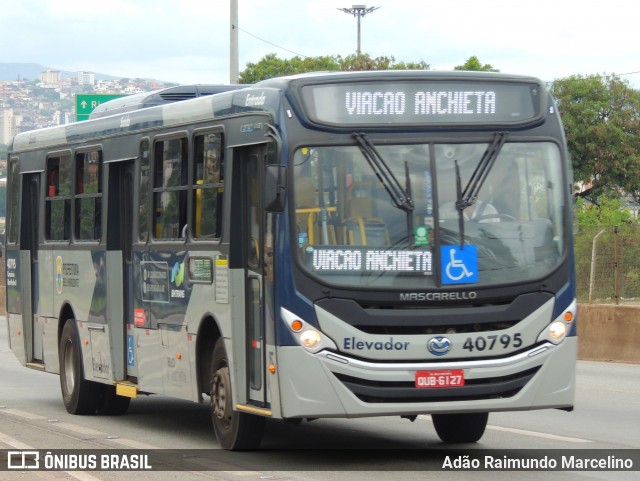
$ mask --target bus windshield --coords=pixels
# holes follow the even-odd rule
[[[329,284],[356,287],[378,286],[382,287],[415,288],[417,277],[424,288],[463,284],[482,285],[495,283],[526,281],[546,275],[557,266],[564,251],[565,237],[562,214],[565,202],[560,151],[556,144],[549,142],[506,142],[491,161],[482,167],[488,169],[474,197],[461,205],[458,184],[467,187],[489,146],[489,142],[460,144],[377,144],[372,147],[378,160],[391,174],[382,176],[361,146],[335,146],[305,147],[296,151],[294,158],[294,239],[299,261],[308,272]],[[413,209],[402,208],[388,184],[390,179],[400,186],[399,192],[408,197]]]

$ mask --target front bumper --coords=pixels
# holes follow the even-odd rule
[[[308,352],[303,347],[287,346],[278,348],[278,356],[282,418],[309,417],[355,417],[439,413],[524,410],[550,408],[571,408],[574,402],[577,337],[569,337],[558,345],[546,343],[507,357],[481,360],[442,362],[400,362],[366,361],[325,350],[315,354]],[[464,370],[465,386],[429,390],[415,387],[416,371],[459,369]]]

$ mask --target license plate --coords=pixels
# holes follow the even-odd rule
[[[415,386],[418,388],[443,388],[464,386],[464,371],[460,369],[461,370],[443,370],[421,371],[416,371],[415,382]]]

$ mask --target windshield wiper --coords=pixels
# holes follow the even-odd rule
[[[457,194],[456,207],[458,214],[460,242],[461,249],[464,244],[464,210],[476,203],[480,190],[492,168],[499,153],[506,140],[507,132],[496,132],[491,143],[488,146],[464,189],[461,188],[461,179],[459,165],[455,159],[456,186],[456,196]]]
[[[373,143],[368,139],[364,133],[353,132],[353,135],[359,145],[360,149],[371,168],[389,195],[394,206],[406,212],[407,216],[407,226],[410,243],[413,244],[413,219],[414,203],[411,197],[411,185],[408,165],[405,161],[406,190],[402,186],[394,174]]]
[[[372,169],[388,193],[394,206],[408,213],[414,211],[414,205],[413,201],[400,183],[378,151],[364,133],[353,133],[354,138],[357,140],[364,156]]]

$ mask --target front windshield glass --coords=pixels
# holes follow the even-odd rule
[[[461,213],[456,207],[458,181],[464,190],[489,143],[452,144],[376,145],[374,148],[415,205],[413,210],[398,208],[389,193],[389,179],[378,177],[359,146],[307,147],[297,150],[294,159],[294,240],[299,261],[312,274],[331,284],[355,287],[380,286],[410,288],[425,288],[460,284],[473,285],[527,280],[543,276],[556,266],[563,251],[564,239],[562,216],[564,200],[560,154],[556,144],[544,142],[530,143],[504,143],[471,205]]]

